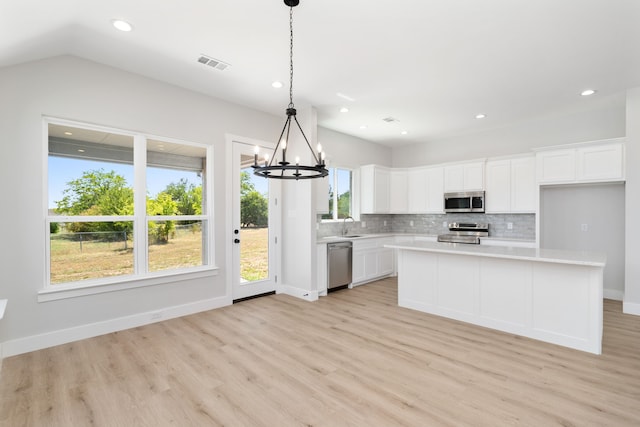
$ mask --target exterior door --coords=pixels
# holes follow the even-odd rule
[[[280,184],[274,180],[255,176],[251,167],[254,163],[255,146],[240,142],[233,142],[233,272],[232,295],[234,301],[275,291],[277,280],[277,261],[279,233],[279,208],[278,203]],[[259,147],[261,154],[272,153],[268,148]]]

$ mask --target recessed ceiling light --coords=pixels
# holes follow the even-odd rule
[[[581,92],[581,96],[588,96],[592,95],[596,93],[596,91],[592,89],[587,89]]]
[[[367,126],[365,125],[362,125],[358,128],[365,130],[363,129],[367,129]]]
[[[486,118],[486,115],[481,113],[479,114],[478,114],[474,117],[477,119],[481,119]]]
[[[123,20],[115,19],[113,20],[112,21],[112,25],[117,29],[124,32],[128,32],[132,31],[133,28],[131,24]]]
[[[66,131],[65,130],[64,134],[69,136],[73,135],[72,132]]]
[[[349,112],[349,109],[345,107],[342,107],[340,110],[341,113],[345,113]]]
[[[83,149],[78,149],[77,151],[81,153],[84,153],[86,151]]]
[[[402,131],[401,132],[402,135],[406,135],[409,133],[405,130],[404,130]]]
[[[283,87],[283,83],[279,81],[275,81],[271,84],[273,88],[281,88]]]

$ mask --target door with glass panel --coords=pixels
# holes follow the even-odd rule
[[[251,167],[256,159],[255,146],[239,142],[233,142],[233,277],[232,294],[234,300],[242,299],[275,291],[277,279],[276,259],[279,230],[279,212],[278,203],[279,183],[254,175]],[[264,155],[270,155],[271,151],[264,147],[259,147],[261,162]]]

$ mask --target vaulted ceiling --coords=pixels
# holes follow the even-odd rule
[[[315,106],[319,125],[386,145],[418,143],[507,125],[532,118],[623,103],[625,89],[640,86],[640,0],[419,0],[371,1],[303,0],[294,10],[294,101],[297,107]],[[79,56],[283,117],[289,100],[289,8],[280,0],[134,0],[91,1],[87,0],[0,0],[0,67],[63,54]],[[202,54],[229,64],[223,71],[197,62]],[[123,19],[134,25],[131,32],[118,32],[112,25],[112,19]],[[590,87],[598,91],[588,98],[579,94]],[[271,86],[275,80],[285,84],[280,90]]]

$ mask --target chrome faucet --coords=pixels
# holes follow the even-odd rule
[[[349,217],[344,218],[343,223],[342,234],[343,236],[347,235],[347,229],[346,222],[349,218],[350,219],[355,223],[355,219],[350,216],[347,216]]]

